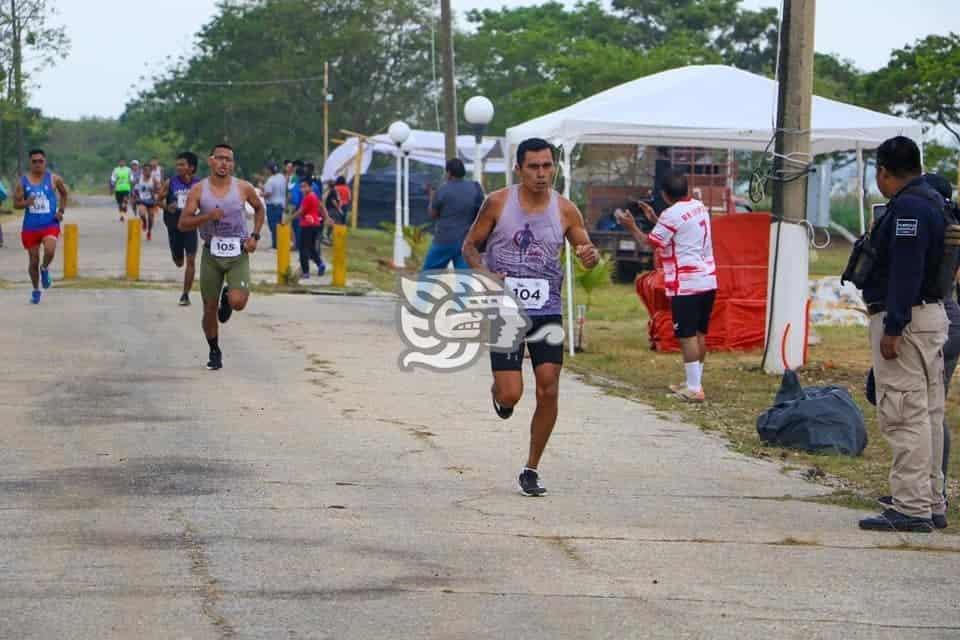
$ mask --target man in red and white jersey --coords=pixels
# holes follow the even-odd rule
[[[664,269],[666,294],[671,300],[674,331],[681,345],[686,376],[685,384],[670,385],[670,390],[678,398],[690,402],[702,402],[705,398],[702,383],[703,370],[706,353],[706,338],[717,287],[716,267],[712,246],[710,213],[702,202],[689,197],[686,175],[671,169],[664,176],[661,183],[662,197],[669,206],[658,218],[652,207],[644,201],[638,203],[645,215],[655,226],[648,236],[642,232],[631,214],[618,209],[615,213],[616,218],[640,242],[648,242],[656,248]]]

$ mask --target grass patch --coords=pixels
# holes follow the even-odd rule
[[[356,279],[361,278],[367,281],[376,289],[383,291],[394,292],[398,291],[398,274],[388,266],[392,259],[393,245],[393,237],[383,230],[365,229],[349,230],[347,241],[347,274],[349,279]]]
[[[802,499],[803,501],[823,504],[827,504],[865,511],[877,511],[880,507],[876,500],[850,490],[840,489],[829,495]]]
[[[877,428],[875,409],[866,402],[863,391],[865,375],[871,364],[866,327],[817,327],[822,343],[810,348],[808,365],[799,373],[804,386],[835,384],[847,387],[865,415],[870,443],[861,458],[812,454],[761,444],[756,431],[756,418],[771,405],[781,379],[764,374],[760,366],[761,352],[709,354],[705,375],[708,402],[701,405],[686,405],[667,397],[667,384],[682,381],[683,373],[679,353],[663,354],[650,351],[646,311],[631,285],[615,284],[593,293],[593,304],[587,314],[583,353],[567,360],[569,369],[582,375],[586,382],[603,387],[608,394],[641,401],[665,413],[675,414],[705,430],[721,433],[728,439],[733,450],[756,457],[769,459],[801,472],[807,479],[836,487],[837,493],[819,501],[876,511],[875,498],[889,493],[887,477],[892,453]],[[956,442],[960,435],[957,427],[960,407],[955,394],[948,399],[947,414]],[[955,496],[960,485],[960,456],[950,456],[950,493]],[[950,505],[949,519],[960,522],[960,510],[955,499]],[[586,300],[584,291],[575,292],[577,301]],[[842,253],[838,246],[830,260]]]
[[[170,281],[131,281],[121,278],[79,278],[70,280],[58,280],[55,288],[62,289],[122,289],[145,290],[163,290],[180,289],[183,284]]]
[[[834,236],[826,250],[810,250],[810,276],[814,278],[832,276],[839,277],[845,268],[852,248],[844,239]]]

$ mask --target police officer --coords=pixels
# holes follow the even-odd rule
[[[945,524],[945,506],[942,469],[944,401],[942,346],[946,343],[948,321],[944,309],[940,272],[944,257],[944,200],[922,178],[921,154],[916,144],[908,138],[900,136],[885,141],[877,150],[877,184],[882,194],[889,199],[885,213],[875,221],[870,237],[877,259],[862,289],[870,317],[870,335],[873,366],[876,380],[879,427],[892,448],[893,460],[889,477],[892,502],[882,514],[859,521],[861,530],[931,532],[934,517]]]

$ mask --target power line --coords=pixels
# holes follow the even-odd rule
[[[323,75],[309,77],[271,80],[228,80],[224,81],[204,80],[175,80],[174,82],[182,84],[202,86],[224,86],[228,87],[237,86],[262,86],[271,85],[298,84],[323,80]]]

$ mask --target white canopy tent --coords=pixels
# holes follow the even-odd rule
[[[405,146],[410,149],[410,159],[433,166],[444,167],[446,163],[444,136],[443,132],[420,130],[412,130],[410,137]],[[356,164],[356,160],[359,144],[358,138],[351,137],[333,151],[324,163],[322,177],[324,181],[334,179],[340,175],[352,180]],[[490,173],[504,173],[505,168],[502,139],[489,137],[482,140],[480,147],[484,171]],[[369,168],[375,152],[395,156],[398,152],[397,147],[386,133],[369,138],[363,149],[361,173],[365,173]],[[462,135],[457,138],[458,156],[465,164],[469,173],[472,169],[476,142],[474,136]]]
[[[773,80],[732,67],[717,65],[700,65],[669,70],[619,85],[560,110],[509,128],[506,133],[506,156],[511,157],[514,149],[526,138],[541,137],[561,148],[560,166],[565,179],[565,195],[570,196],[571,153],[576,144],[624,144],[695,147],[761,151],[770,148],[775,126],[778,85]],[[887,138],[903,134],[921,143],[923,134],[920,122],[875,112],[836,101],[814,96],[812,105],[811,148],[813,154],[857,149],[859,160],[863,149],[875,148]],[[568,326],[573,327],[573,293],[571,252],[567,250]],[[860,163],[861,199],[863,173]],[[861,227],[863,214],[861,201]]]
[[[773,134],[778,84],[773,80],[732,67],[717,65],[701,65],[675,69],[648,76],[617,86],[562,109],[507,129],[507,142],[512,148],[528,137],[541,137],[569,149],[575,144],[598,143],[704,147],[760,151],[766,149]],[[919,122],[880,113],[828,99],[813,96],[811,143],[813,154],[856,149],[858,144],[867,149],[874,148],[889,137],[904,135],[920,141],[923,132]]]

